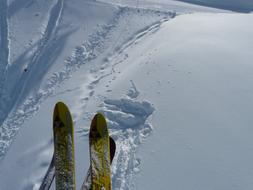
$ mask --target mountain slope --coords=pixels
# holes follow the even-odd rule
[[[8,83],[4,83],[6,99],[11,93],[12,89],[19,91],[6,100],[2,99],[1,110],[7,113],[2,121],[0,140],[1,153],[0,172],[0,189],[8,190],[17,189],[38,189],[52,156],[52,113],[54,105],[57,101],[64,101],[69,107],[73,116],[75,128],[77,187],[80,187],[89,165],[88,134],[91,119],[98,110],[106,115],[110,132],[117,144],[117,150],[112,167],[113,189],[215,189],[252,189],[252,172],[251,161],[253,156],[251,128],[252,90],[252,71],[253,29],[251,25],[253,18],[253,14],[223,13],[226,11],[177,2],[167,2],[138,1],[136,6],[127,1],[105,3],[79,0],[67,1],[56,0],[37,3],[30,1],[26,5],[14,0],[10,4],[12,12],[9,19],[2,13],[3,22],[9,24],[10,55],[9,66],[7,71]],[[31,31],[33,38],[29,46],[29,35],[25,33],[26,29]],[[23,19],[31,16],[31,27],[27,28],[29,20]],[[5,34],[0,33],[2,38],[7,38]]]
[[[230,10],[238,12],[247,12],[245,13],[252,12],[253,10],[253,2],[250,0],[239,0],[241,1],[235,0],[221,0],[223,1],[217,0],[177,0],[180,1],[184,2],[193,3],[199,5],[206,6],[223,9],[228,10]]]

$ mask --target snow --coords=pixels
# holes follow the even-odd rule
[[[252,150],[252,124],[252,90],[251,86],[252,76],[252,66],[251,62],[252,56],[252,29],[248,25],[252,19],[252,15],[216,14],[194,14],[181,16],[163,25],[162,29],[155,35],[149,44],[153,42],[160,42],[152,47],[153,54],[149,61],[154,62],[160,67],[158,76],[153,73],[154,81],[162,81],[151,90],[158,93],[159,98],[150,101],[155,103],[156,111],[152,118],[152,124],[154,128],[154,133],[140,150],[143,170],[137,184],[136,189],[151,189],[164,187],[171,189],[252,189],[252,167],[250,163],[253,157]],[[151,79],[154,67],[149,77]],[[167,176],[161,178],[157,176]],[[148,98],[152,99],[150,94]],[[184,27],[187,25],[192,27]]]
[[[239,0],[241,1],[235,0],[221,0],[223,1],[217,0],[177,0],[180,1],[186,2],[193,3],[201,5],[210,6],[212,7],[226,9],[241,12],[251,12],[253,9],[253,2],[250,0]]]
[[[149,7],[153,9],[159,8],[160,9],[166,9],[164,8],[173,9],[177,9],[177,11],[186,11],[195,10],[201,11],[199,10],[206,11],[211,11],[211,9],[207,7],[212,7],[217,9],[221,9],[230,10],[238,12],[251,12],[253,9],[253,2],[250,0],[197,0],[136,0],[138,1],[130,0],[106,0],[108,1],[102,0],[98,1],[111,2],[115,4],[132,6],[137,7]]]
[[[253,42],[253,14],[243,14],[238,12],[252,12],[252,1],[198,1],[199,5],[193,0],[185,2],[168,0],[142,0],[138,1],[124,0],[93,1],[73,0],[33,1],[1,1],[0,24],[0,73],[1,77],[0,88],[0,190],[23,189],[21,190],[38,189],[52,158],[53,149],[52,136],[52,114],[55,103],[61,100],[67,104],[73,116],[75,128],[76,181],[77,189],[81,187],[89,166],[88,136],[91,119],[97,111],[105,113],[111,136],[116,140],[117,148],[112,167],[112,177],[113,189],[197,189],[252,189],[253,168],[251,162],[253,158],[252,118]]]

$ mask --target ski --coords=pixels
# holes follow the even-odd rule
[[[54,155],[53,157],[46,173],[45,177],[44,177],[40,187],[39,190],[49,190],[54,179],[55,175],[55,170],[54,159]],[[91,167],[90,166],[86,176],[82,186],[81,190],[86,190],[90,189],[91,181],[91,170],[90,172]],[[115,154],[116,148],[116,144],[112,137],[108,137],[110,138],[110,163],[112,163]]]
[[[94,117],[91,123],[90,131],[89,136],[90,159],[91,173],[91,190],[111,190],[110,161],[110,148],[109,135],[105,118],[104,117],[101,113],[97,113]]]
[[[82,185],[81,190],[90,190],[91,188],[91,166],[90,166],[87,173],[84,181]],[[110,164],[111,164],[115,155],[116,148],[116,144],[112,137],[109,137],[110,143]]]
[[[53,117],[53,121],[54,143],[54,154],[55,174],[56,190],[75,190],[76,186],[75,185],[75,169],[74,146],[74,137],[73,124],[70,112],[65,104],[59,101],[55,106]]]
[[[116,149],[116,144],[113,138],[111,137],[109,137],[110,145],[110,164],[112,164],[113,159],[115,155]]]
[[[49,190],[53,181],[53,180],[55,176],[55,168],[54,157],[54,153],[50,164],[46,173],[45,177],[44,177],[40,187],[39,190]]]
[[[56,190],[67,189],[75,190],[75,180],[74,157],[74,150],[73,125],[70,113],[67,107],[64,103],[60,102],[55,105],[53,120],[54,140],[54,146],[55,150],[52,159],[45,176],[40,186],[39,190],[49,190],[54,179],[54,176],[56,179]],[[114,157],[116,149],[116,145],[114,140],[109,136],[107,127],[105,119],[102,114],[97,114],[92,120],[89,138],[90,148],[90,156],[91,164],[88,171],[83,184],[81,190],[88,190],[98,188],[107,189],[111,189],[110,169],[110,165]],[[111,162],[108,165],[108,160]],[[107,143],[109,138],[109,144]]]

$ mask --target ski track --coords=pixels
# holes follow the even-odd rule
[[[44,64],[48,62],[44,58],[49,52],[55,48],[54,43],[50,43],[50,40],[54,41],[53,36],[55,35],[59,21],[60,21],[64,0],[58,0],[56,4],[52,8],[50,14],[49,20],[45,31],[42,38],[38,43],[36,50],[30,62],[26,68],[30,70],[26,75],[22,75],[20,79],[14,88],[13,92],[10,93],[17,96],[11,96],[11,100],[8,96],[11,95],[6,94],[1,101],[1,103],[4,102],[4,106],[2,103],[0,109],[5,112],[4,117],[8,117],[8,115],[16,104],[18,106],[29,92],[29,88],[32,84],[31,83],[35,82],[33,78],[35,73],[31,72],[34,68],[42,71],[46,71],[44,67],[48,67],[49,66]],[[0,158],[3,156],[8,146],[9,146],[19,127],[28,116],[33,114],[33,112],[37,111],[38,107],[29,105],[26,100],[24,104],[21,109],[19,109],[3,122],[3,120],[1,121],[2,125],[0,129]],[[42,77],[44,73],[35,72],[36,77]],[[40,97],[36,96],[34,101],[38,101]],[[32,100],[28,99],[28,103]]]
[[[148,35],[155,33],[158,29],[159,30],[161,25],[165,22],[169,20],[169,18],[166,18],[159,21],[152,24],[152,25],[145,28],[139,31],[133,36],[130,38],[124,43],[119,47],[116,48],[113,54],[109,55],[105,60],[107,61],[105,62],[110,62],[113,60],[118,60],[120,61],[116,61],[113,66],[115,67],[116,65],[120,63],[127,58],[127,55],[123,53],[129,48],[131,48],[131,46],[135,45],[145,37]],[[174,18],[176,16],[172,13],[170,18]],[[118,58],[121,57],[123,58]]]
[[[103,63],[97,69],[91,70],[92,76],[90,80],[91,82],[86,85],[87,88],[85,93],[82,95],[81,104],[79,104],[79,111],[82,110],[82,112],[77,115],[86,115],[87,119],[91,116],[85,112],[87,103],[94,94],[96,86],[98,85],[100,81],[109,76],[113,76],[113,80],[117,80],[117,73],[115,73],[115,67],[122,62],[128,58],[128,56],[125,52],[137,44],[147,36],[151,35],[157,31],[163,23],[175,17],[177,15],[173,12],[163,12],[164,16],[161,20],[155,22],[137,31],[124,41],[120,45],[114,44],[116,46],[112,50],[104,55],[102,59]],[[118,20],[122,15],[126,15],[130,12],[136,11],[136,13],[139,13],[140,9],[134,11],[131,7],[122,8],[117,15]],[[88,135],[89,129],[79,129],[81,134],[84,130],[84,135]],[[115,40],[114,38],[110,39],[110,36],[115,36],[108,32],[106,40]],[[161,11],[153,11],[144,9],[149,13],[152,12],[158,13],[156,14],[161,14]],[[132,94],[133,96],[137,96],[136,94]],[[107,90],[108,93],[111,90]],[[97,58],[97,56],[94,57]]]
[[[57,2],[51,10],[50,12],[49,21],[48,21],[46,29],[42,38],[39,42],[37,46],[37,50],[34,54],[32,58],[30,63],[28,63],[27,68],[30,72],[29,71],[27,75],[23,75],[24,77],[20,80],[22,80],[21,85],[20,85],[20,81],[17,85],[14,89],[15,89],[13,94],[18,94],[17,91],[20,94],[18,98],[16,98],[16,102],[18,105],[20,101],[21,102],[24,97],[25,93],[29,92],[30,83],[31,83],[33,77],[33,73],[32,71],[35,67],[37,71],[37,68],[40,72],[40,70],[44,70],[45,65],[45,61],[44,57],[48,57],[45,55],[49,54],[48,49],[51,50],[54,46],[49,42],[50,40],[54,42],[54,36],[56,35],[56,31],[61,17],[63,8],[64,0],[58,0]],[[37,72],[36,71],[36,75],[42,76],[44,75]],[[22,86],[19,88],[17,86]]]

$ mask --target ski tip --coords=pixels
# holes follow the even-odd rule
[[[89,133],[90,138],[93,136],[98,136],[96,135],[100,136],[109,135],[108,132],[106,120],[103,114],[101,113],[97,113],[93,118],[91,123],[90,134]]]
[[[105,116],[101,113],[99,112],[93,117],[99,119],[104,119],[105,121]]]
[[[63,112],[69,112],[68,106],[64,103],[62,102],[58,102],[55,104],[54,113],[56,114],[60,112],[60,111]]]
[[[72,118],[69,110],[66,104],[62,102],[57,102],[55,105],[53,117],[53,128],[58,128],[60,126],[70,126],[72,129],[73,125]]]
[[[107,127],[105,116],[101,113],[97,113],[94,117],[92,121],[92,123],[93,123],[97,126],[105,126],[107,129],[106,125]]]
[[[66,104],[63,102],[60,101],[55,104],[55,108],[58,107],[63,107],[68,108]]]

